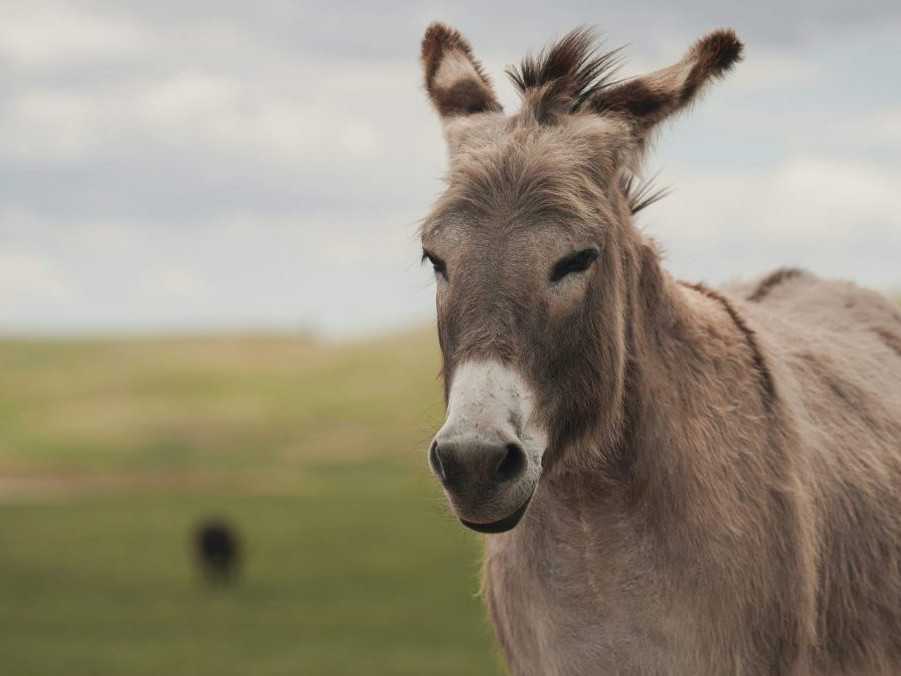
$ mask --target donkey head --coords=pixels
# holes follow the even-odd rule
[[[461,33],[436,23],[424,35],[422,54],[426,89],[442,121],[449,152],[447,188],[422,226],[423,255],[433,265],[437,281],[438,332],[443,356],[447,420],[432,442],[428,458],[459,518],[469,527],[484,532],[500,532],[514,527],[525,512],[542,472],[557,464],[578,463],[603,454],[571,452],[580,449],[614,449],[622,435],[634,268],[651,246],[632,225],[632,214],[649,202],[631,189],[632,178],[655,125],[691,103],[707,83],[726,72],[740,57],[742,46],[732,31],[716,31],[696,43],[678,64],[628,81],[612,81],[617,53],[597,54],[590,31],[577,30],[509,73],[521,93],[523,106],[515,115],[505,116],[489,80]]]

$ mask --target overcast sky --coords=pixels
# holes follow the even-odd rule
[[[718,26],[733,26],[746,43],[746,59],[692,111],[667,127],[647,165],[674,193],[642,215],[641,225],[665,245],[669,268],[680,277],[714,283],[790,264],[888,289],[901,284],[901,3],[812,0],[791,3],[667,2],[405,2],[85,1],[0,0],[0,331],[8,333],[270,327],[302,327],[339,337],[427,321],[432,314],[432,274],[418,265],[417,223],[440,190],[445,158],[439,125],[421,90],[418,49],[423,29],[436,18],[461,28],[494,78],[508,110],[517,101],[502,68],[579,24],[596,24],[612,47],[628,44],[624,75],[672,63],[699,35]]]

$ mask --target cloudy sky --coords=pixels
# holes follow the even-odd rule
[[[746,60],[692,112],[667,127],[647,165],[674,193],[642,215],[641,225],[665,245],[670,269],[681,277],[714,282],[758,274],[777,264],[803,265],[825,275],[851,277],[880,288],[901,288],[901,2],[806,0],[792,3],[666,2],[408,2],[66,1],[0,0],[0,332],[74,332],[306,327],[331,336],[357,335],[425,321],[432,315],[432,274],[418,265],[417,222],[440,189],[445,155],[439,127],[421,89],[417,46],[426,24],[437,18],[464,31],[496,81],[506,107],[516,107],[516,94],[500,74],[506,65],[579,24],[597,24],[611,47],[628,44],[624,75],[669,64],[699,35],[717,26],[733,26],[747,43]]]

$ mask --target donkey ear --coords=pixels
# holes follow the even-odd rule
[[[695,43],[681,61],[667,68],[601,90],[591,102],[591,106],[596,112],[607,115],[613,114],[622,116],[632,123],[641,141],[662,120],[691,104],[708,83],[722,76],[742,57],[743,46],[732,29],[724,29],[710,33]]]
[[[421,56],[424,72],[425,86],[432,102],[442,118],[467,115],[484,112],[498,112],[502,110],[489,79],[485,74],[480,63],[474,58],[470,45],[459,32],[441,23],[433,23],[428,28],[423,39]]]

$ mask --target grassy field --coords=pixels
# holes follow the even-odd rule
[[[427,472],[423,450],[442,413],[434,336],[423,332],[346,345],[324,346],[303,338],[271,336],[0,342],[0,662],[4,675],[188,674],[194,675],[501,674],[478,593],[478,540],[448,517],[442,497]],[[207,589],[193,568],[189,545],[191,526],[206,515],[225,515],[240,527],[247,553],[243,581],[234,589]]]

